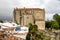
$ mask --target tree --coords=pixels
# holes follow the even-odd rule
[[[45,21],[45,27],[47,28],[51,28],[51,21]]]
[[[31,38],[31,31],[33,28],[33,26],[30,22],[28,26],[29,28],[29,32],[26,37],[26,40],[30,40]]]
[[[29,32],[26,37],[26,40],[30,40],[31,35],[30,34]]]
[[[46,21],[45,24],[46,24],[45,27],[48,28],[55,29],[59,29],[59,25],[57,21],[55,21],[49,20],[51,21]]]
[[[56,14],[54,16],[53,14],[53,19],[58,22],[59,26],[59,30],[60,28],[60,15]]]
[[[59,25],[58,22],[55,21],[51,21],[52,25],[50,26],[54,29],[59,29]]]
[[[60,18],[60,16],[58,14],[54,14],[56,15],[53,15],[53,19],[58,22],[59,22]]]
[[[29,32],[27,36],[29,36],[25,39],[32,39],[34,40],[35,39],[35,35],[36,35],[38,28],[37,30],[37,25],[32,25],[30,22],[28,26],[29,26]],[[30,38],[28,38],[28,37],[29,37]]]

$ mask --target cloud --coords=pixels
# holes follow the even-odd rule
[[[30,8],[45,8],[46,13],[45,11],[46,15],[46,19],[52,19],[53,14],[56,13],[60,13],[60,1],[58,0],[0,0],[0,20],[2,16],[3,20],[4,18],[8,18],[6,19],[11,18],[8,20],[12,19],[13,13],[13,9],[17,7],[20,8],[26,7],[27,9],[27,7]],[[48,17],[48,15],[49,15],[49,16]]]
[[[8,7],[39,7],[39,8],[44,5],[48,3],[49,1],[50,3],[50,0],[44,1],[46,0],[0,0],[0,3],[1,7],[7,6]]]
[[[45,12],[50,13],[57,13],[55,12],[60,13],[59,11],[60,9],[60,1],[54,0],[52,1],[45,6],[47,7],[45,7],[47,11]]]

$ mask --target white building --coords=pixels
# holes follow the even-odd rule
[[[28,35],[29,28],[24,26],[17,25],[16,23],[12,23],[6,22],[8,23],[0,23],[0,30],[4,30],[5,32],[5,34],[9,34],[19,38],[26,39],[27,33]]]

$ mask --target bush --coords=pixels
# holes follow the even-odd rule
[[[0,19],[0,23],[3,23],[2,19],[1,21]]]

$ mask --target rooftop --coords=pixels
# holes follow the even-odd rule
[[[15,8],[15,10],[25,10],[23,9],[28,10],[44,10],[41,8]]]

